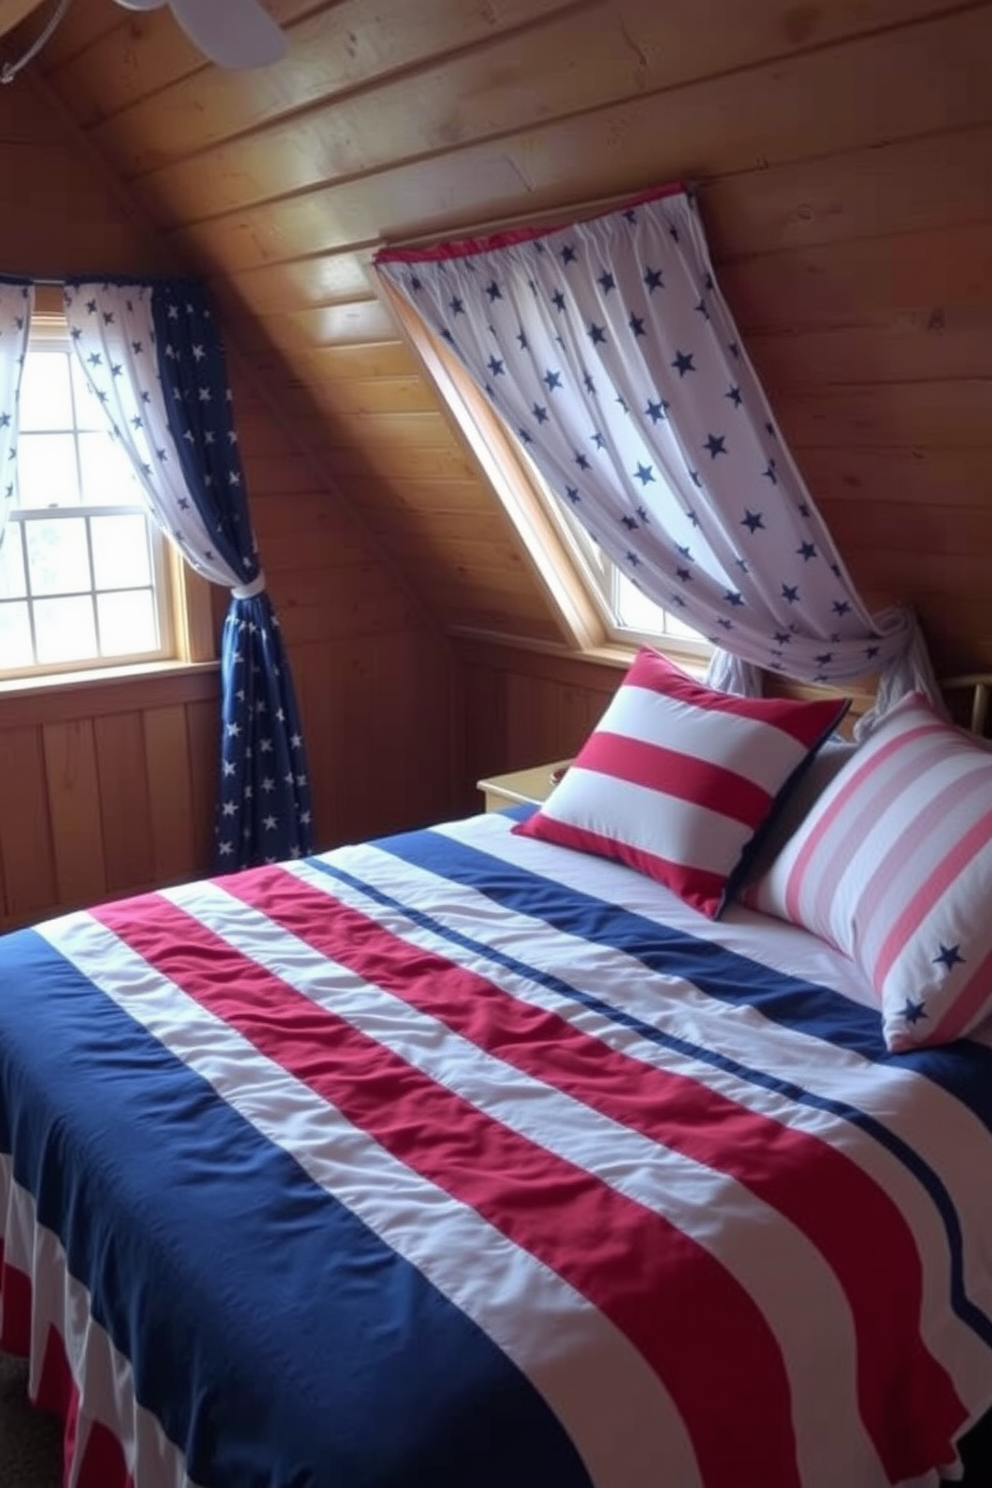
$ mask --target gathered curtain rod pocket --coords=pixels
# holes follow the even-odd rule
[[[539,238],[579,222],[632,208],[670,196],[693,195],[693,187],[681,182],[673,182],[629,195],[591,200],[562,208],[553,220],[536,224],[531,215],[492,221],[458,230],[462,236],[452,237],[436,234],[408,240],[395,246],[385,245],[374,254],[373,263],[400,262],[420,262],[484,252]]]

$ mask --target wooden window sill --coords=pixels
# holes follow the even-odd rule
[[[123,712],[217,696],[219,691],[219,661],[164,661],[12,679],[0,681],[0,729]]]

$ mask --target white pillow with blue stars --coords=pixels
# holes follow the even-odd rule
[[[938,717],[921,694],[910,694],[889,711],[832,782],[762,876],[743,896],[752,907],[801,925],[854,959],[880,999],[885,1043],[894,1052],[951,1041],[972,1031],[992,1011],[992,755],[976,740]]]

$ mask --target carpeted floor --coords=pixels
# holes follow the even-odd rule
[[[51,1416],[32,1407],[26,1395],[27,1365],[0,1353],[0,1488],[62,1488],[60,1424]]]

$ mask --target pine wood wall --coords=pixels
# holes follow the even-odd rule
[[[256,74],[227,74],[205,65],[164,9],[129,13],[105,0],[76,0],[33,73],[4,93],[5,136],[17,160],[17,189],[33,209],[5,223],[5,251],[48,252],[51,272],[66,269],[64,221],[73,220],[72,250],[127,266],[135,254],[132,215],[152,222],[164,253],[205,274],[237,329],[251,383],[284,423],[260,414],[253,485],[271,505],[256,504],[278,602],[298,605],[298,673],[315,734],[324,832],[355,835],[451,800],[470,802],[477,775],[572,752],[582,720],[600,711],[618,676],[564,655],[564,636],[511,525],[438,403],[370,281],[367,262],[377,243],[549,213],[675,177],[695,182],[719,278],[794,453],[868,603],[910,602],[919,609],[940,671],[992,668],[992,89],[992,2],[982,0],[454,0],[266,0],[290,38],[288,61]],[[116,178],[134,212],[121,211],[50,135],[60,111]],[[287,496],[308,524],[309,550],[298,552],[283,520]],[[387,770],[369,729],[405,740],[400,765]],[[39,242],[31,229],[32,213],[58,213],[60,232]],[[455,678],[426,613],[458,650]],[[450,685],[456,708],[453,741],[444,716]],[[551,661],[518,641],[559,648]]]
[[[447,810],[450,782],[450,652],[403,581],[318,477],[267,403],[255,377],[233,356],[232,384],[253,516],[269,581],[288,645],[306,730],[318,841],[324,845],[435,818]],[[217,764],[218,690],[216,669],[31,689],[0,686],[0,930],[42,917],[54,910],[209,872]],[[0,238],[0,271],[43,274],[73,271],[161,272],[175,266],[54,114],[28,93],[0,89],[0,160],[12,210]],[[226,600],[217,590],[219,616]]]
[[[456,652],[464,670],[464,715],[466,767],[455,806],[466,813],[479,809],[479,795],[473,788],[476,780],[511,769],[572,757],[602,714],[623,675],[623,667],[496,643],[463,639],[456,642]]]
[[[721,283],[797,458],[869,604],[915,603],[942,671],[992,665],[992,336],[992,4],[969,0],[498,0],[267,0],[290,37],[288,61],[256,75],[226,75],[204,66],[163,11],[127,18],[104,0],[78,0],[39,64],[43,78],[174,248],[192,257],[244,322],[249,348],[296,428],[448,631],[561,643],[563,636],[511,527],[443,414],[370,282],[366,263],[376,243],[547,213],[671,178],[694,181]],[[465,650],[468,695],[476,699],[500,677]],[[529,725],[506,736],[506,766],[523,764],[532,746]],[[462,784],[491,758],[470,744]],[[533,674],[531,655],[520,651],[520,676]]]

